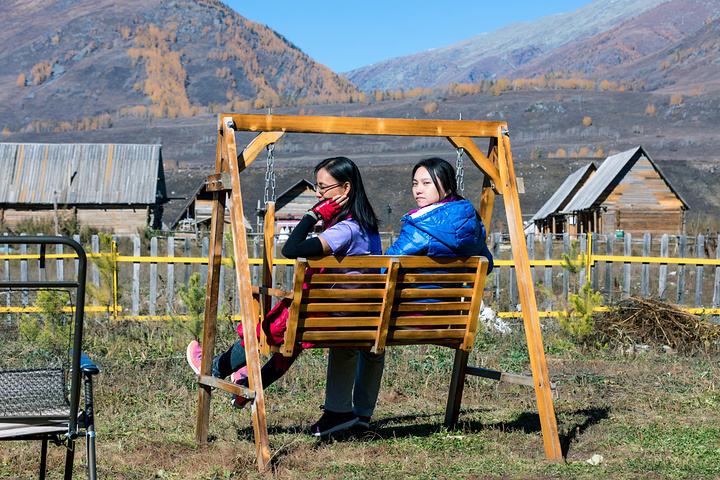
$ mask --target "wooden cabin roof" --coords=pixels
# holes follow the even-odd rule
[[[675,190],[661,171],[642,146],[634,148],[608,157],[592,176],[563,209],[561,213],[566,214],[579,211],[587,210],[602,203],[606,198],[640,158],[645,157],[651,166],[657,173],[668,188],[677,198],[681,202],[683,209],[689,209],[688,205],[680,195]]]
[[[536,213],[532,218],[532,221],[537,221],[545,219],[549,216],[557,213],[565,207],[565,206],[588,180],[597,169],[593,163],[591,162],[569,175],[563,183],[543,206]]]
[[[102,204],[125,205],[151,205],[166,200],[166,195],[160,145],[116,144],[42,144],[0,143],[0,169],[8,181],[0,183],[0,204],[53,204],[55,200],[60,205],[79,205]]]
[[[213,206],[213,192],[207,190],[207,180],[201,180],[198,186],[188,198],[184,200],[180,212],[175,214],[171,221],[165,223],[165,228],[172,230],[176,230],[181,221],[189,217],[190,209],[194,206],[194,215],[193,219],[197,224],[204,223],[209,224],[211,219]],[[251,223],[248,220],[246,216],[243,217],[246,231],[252,232],[254,230]],[[229,224],[229,207],[226,203],[224,217]]]
[[[317,197],[315,196],[313,183],[305,179],[301,179],[283,192],[277,197],[276,204],[276,217],[291,217],[299,219],[312,207],[318,202]]]

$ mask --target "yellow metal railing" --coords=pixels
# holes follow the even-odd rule
[[[720,259],[677,257],[657,257],[613,255],[603,255],[586,252],[577,257],[579,262],[584,257],[587,279],[590,279],[591,268],[599,262],[611,262],[641,264],[698,265],[720,267]],[[89,258],[113,255],[116,263],[163,263],[186,264],[208,264],[208,257],[147,256],[139,256],[119,255],[114,241],[111,253],[87,253]],[[184,315],[121,315],[123,308],[119,303],[117,296],[118,268],[114,268],[113,277],[113,305],[108,307],[92,306],[85,306],[85,312],[110,312],[115,320],[127,320],[164,321],[173,319],[186,320],[191,317]],[[6,254],[0,256],[0,260],[16,261],[21,260],[40,260],[40,254]],[[700,315],[720,315],[720,308],[702,308],[680,307],[685,312]],[[562,260],[552,259],[534,259],[529,262],[531,267],[550,267],[562,265]],[[0,307],[0,313],[8,312],[21,313],[36,313],[40,311],[36,307]],[[44,259],[68,259],[75,258],[76,254],[45,254]],[[522,312],[496,312],[500,318],[522,318]],[[514,260],[504,260],[496,259],[493,264],[498,267],[511,267],[515,265]],[[561,311],[539,311],[539,317],[557,317]],[[294,265],[295,261],[287,259],[274,259],[273,264],[278,265]],[[262,265],[262,258],[251,258],[248,262],[252,265]],[[225,318],[236,321],[242,320],[240,315],[233,315]],[[232,258],[224,257],[222,262],[228,262]],[[602,310],[607,307],[599,307],[595,310]]]

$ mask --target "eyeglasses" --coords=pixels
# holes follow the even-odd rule
[[[314,191],[318,193],[323,194],[329,190],[344,184],[345,182],[340,182],[335,184],[327,186],[322,186],[322,187],[317,184],[313,184]]]

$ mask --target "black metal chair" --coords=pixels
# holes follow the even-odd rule
[[[39,245],[37,279],[30,280],[25,265],[21,280],[10,280],[15,272],[9,268],[10,260],[5,260],[5,281],[0,281],[0,302],[5,295],[5,306],[0,303],[0,312],[7,312],[7,321],[3,316],[0,321],[9,334],[2,336],[8,342],[13,333],[22,334],[21,321],[13,322],[13,316],[33,322],[36,308],[30,307],[30,295],[42,291],[64,292],[70,304],[72,324],[63,316],[58,334],[66,335],[66,329],[70,337],[61,365],[34,365],[33,362],[40,360],[40,355],[23,360],[23,368],[10,368],[0,371],[0,441],[17,440],[42,440],[39,478],[44,480],[47,466],[47,447],[49,441],[66,447],[66,455],[64,479],[72,479],[76,441],[80,437],[85,437],[87,450],[88,479],[96,479],[95,437],[92,377],[101,371],[82,351],[87,260],[83,247],[71,238],[47,236],[0,236],[0,245]],[[47,245],[65,245],[74,250],[77,256],[75,280],[46,280],[46,249]],[[4,358],[0,364],[1,368],[7,368],[10,359]],[[84,386],[84,406],[79,405]],[[66,301],[62,309],[68,310]]]

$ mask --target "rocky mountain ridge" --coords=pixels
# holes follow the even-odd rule
[[[636,62],[665,50],[672,50],[674,45],[701,29],[704,25],[720,17],[720,0],[598,0],[568,13],[554,15],[531,22],[510,24],[495,31],[472,37],[457,43],[432,50],[381,62],[344,73],[352,82],[365,91],[445,85],[452,82],[471,83],[491,79],[536,78],[560,72],[576,78],[638,82],[644,88],[654,89],[673,84],[683,78],[682,74],[674,75],[672,71],[650,81],[645,78],[647,67]],[[619,66],[624,67],[614,72],[608,70]],[[665,59],[654,58],[660,65]]]

